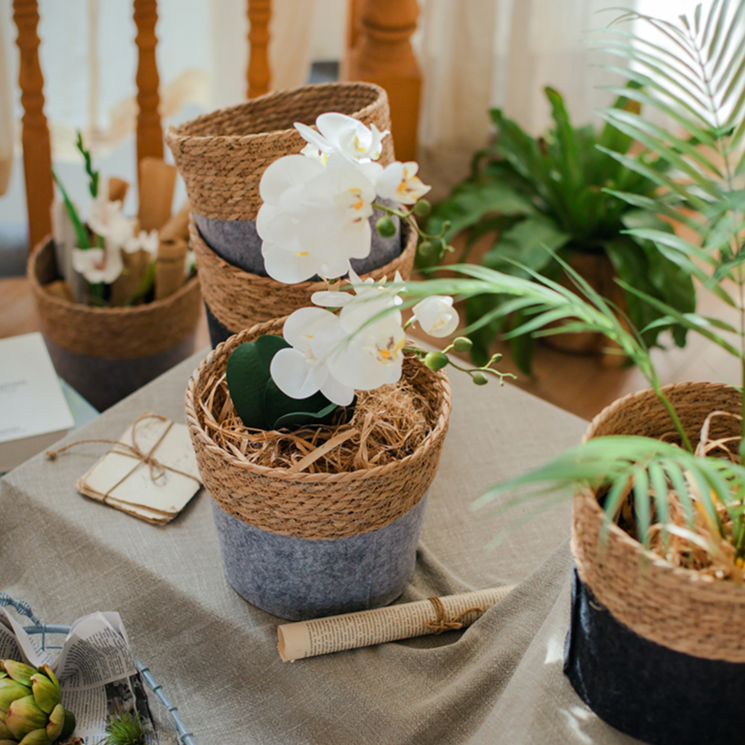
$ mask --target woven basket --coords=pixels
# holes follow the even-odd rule
[[[300,122],[312,126],[317,116],[325,112],[334,111],[352,116],[367,125],[375,124],[381,132],[390,128],[390,116],[387,95],[383,89],[373,84],[356,82],[313,85],[266,95],[236,106],[205,115],[176,127],[168,127],[165,137],[184,181],[193,211],[210,219],[225,220],[254,220],[260,207],[259,182],[265,169],[280,156],[300,152],[306,143],[294,128],[294,122]],[[383,151],[379,162],[386,165],[394,160],[393,138],[389,135],[383,139]]]
[[[593,490],[583,490],[574,496],[571,548],[576,568],[571,625],[564,669],[578,693],[601,718],[626,733],[656,745],[682,745],[686,743],[728,743],[740,737],[739,713],[745,690],[745,587],[730,581],[718,581],[684,568],[677,568],[650,551],[614,523],[605,529],[604,513]],[[681,443],[668,414],[651,389],[622,398],[604,410],[590,424],[583,440],[610,435],[637,435]],[[713,411],[740,413],[740,392],[724,384],[684,383],[663,388],[695,447],[705,418]],[[739,435],[739,423],[730,417],[717,417],[711,421],[711,438]]]
[[[445,374],[431,371],[416,359],[404,362],[404,378],[431,402],[429,433],[415,451],[395,463],[342,473],[301,473],[257,465],[215,443],[205,426],[205,412],[218,405],[213,399],[214,382],[222,379],[230,353],[240,344],[266,334],[281,334],[284,318],[253,327],[232,337],[209,354],[189,381],[186,394],[186,417],[203,482],[212,499],[226,576],[237,591],[251,603],[278,616],[295,620],[366,609],[390,603],[403,592],[413,574],[427,493],[437,470],[451,411],[451,391]]]
[[[172,296],[150,303],[132,307],[98,308],[68,302],[45,291],[44,285],[59,278],[53,241],[48,239],[36,247],[29,260],[27,275],[35,300],[42,331],[59,374],[84,395],[98,409],[106,408],[143,385],[192,353],[201,300],[198,277],[192,278]],[[92,390],[88,381],[112,373],[120,379],[100,380],[101,391]]]
[[[327,283],[320,281],[308,281],[290,285],[245,271],[220,258],[202,239],[192,218],[190,225],[190,244],[195,251],[200,282],[204,299],[210,311],[219,322],[233,333],[273,319],[284,317],[299,308],[312,305],[311,296],[315,292],[327,289]],[[417,234],[405,224],[404,231],[406,242],[404,251],[393,261],[363,276],[363,280],[370,277],[377,281],[386,277],[392,281],[397,270],[405,280],[410,277],[416,252]]]

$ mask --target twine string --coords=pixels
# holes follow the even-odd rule
[[[164,440],[173,427],[174,422],[170,420],[168,425],[155,443],[146,454],[138,444],[136,438],[137,425],[146,419],[156,419],[162,422],[168,421],[166,417],[151,413],[145,412],[136,419],[132,427],[132,445],[120,441],[102,438],[83,439],[75,441],[57,450],[46,451],[45,455],[52,460],[56,460],[59,454],[78,445],[88,443],[102,443],[115,445],[111,452],[135,459],[137,463],[102,496],[105,504],[113,492],[142,465],[148,465],[151,480],[155,482],[164,476],[167,470],[194,480],[201,484],[198,478],[189,473],[163,463],[154,457],[154,453]]]
[[[480,606],[472,606],[456,616],[452,618],[448,618],[447,610],[439,597],[433,596],[428,598],[434,608],[436,617],[435,621],[429,621],[425,622],[425,626],[436,634],[440,634],[446,631],[461,629],[465,625],[462,620],[464,617],[473,612],[477,612],[479,616],[484,613],[485,609]]]

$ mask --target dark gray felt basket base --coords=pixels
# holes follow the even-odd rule
[[[416,561],[416,550],[421,530],[428,494],[418,504],[402,517],[380,529],[352,537],[329,540],[311,540],[275,534],[247,524],[227,513],[213,501],[213,515],[217,529],[226,577],[237,592],[252,604],[276,616],[290,620],[302,620],[386,606],[402,594],[413,574]]]
[[[144,357],[129,359],[106,359],[77,354],[61,347],[44,334],[44,339],[57,374],[99,411],[103,411],[148,383],[194,353],[196,331],[181,342],[159,353]]]

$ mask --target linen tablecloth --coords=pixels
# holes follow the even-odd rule
[[[581,701],[562,674],[562,656],[569,615],[571,563],[568,547],[570,500],[519,529],[490,554],[483,550],[503,522],[468,507],[489,485],[537,465],[579,440],[586,423],[509,385],[476,387],[466,375],[452,374],[454,408],[440,468],[431,491],[414,577],[400,602],[516,583],[520,586],[466,630],[287,663],[279,661],[276,630],[280,620],[246,603],[225,581],[207,493],[202,490],[181,516],[164,528],[155,527],[78,495],[74,483],[108,447],[100,444],[81,445],[52,462],[38,455],[0,480],[0,589],[30,602],[37,615],[49,623],[66,623],[95,610],[120,611],[138,657],[149,665],[201,745],[226,744],[295,745],[316,744],[454,745],[586,743],[635,743],[603,723]],[[116,438],[145,409],[184,422],[184,391],[188,378],[205,353],[192,357],[67,438]]]

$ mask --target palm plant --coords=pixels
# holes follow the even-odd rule
[[[495,234],[494,245],[482,259],[483,266],[518,276],[527,276],[526,268],[555,280],[561,276],[561,267],[546,247],[569,261],[574,253],[607,256],[615,275],[682,313],[694,311],[695,294],[690,275],[634,228],[644,228],[672,234],[672,226],[648,207],[673,164],[651,147],[634,159],[628,153],[635,139],[624,125],[626,115],[638,118],[641,106],[637,93],[645,83],[632,79],[627,88],[619,91],[612,110],[618,117],[607,116],[604,127],[598,133],[592,125],[574,128],[561,95],[551,88],[545,88],[555,126],[543,137],[533,138],[497,108],[489,112],[498,133],[494,145],[476,154],[470,177],[456,187],[451,196],[435,205],[426,227],[436,233],[447,227],[444,237],[448,242],[461,231],[468,230],[463,262],[474,243],[487,234]],[[526,321],[526,309],[507,314],[490,314],[509,298],[486,293],[469,299],[465,307],[470,324],[486,316],[490,322],[476,324],[471,333],[473,359],[482,365],[495,336]],[[657,307],[626,291],[623,305],[649,345],[656,345],[662,327],[649,325],[664,315]],[[509,336],[515,360],[524,372],[529,372],[533,345],[531,335]],[[672,322],[673,339],[680,347],[685,344],[686,328]],[[424,258],[419,264],[432,266],[436,261]],[[635,202],[619,195],[629,194],[638,198]],[[667,201],[674,203],[678,196],[673,192]]]
[[[627,233],[636,239],[651,242],[663,256],[736,311],[739,321],[735,327],[719,319],[683,311],[633,282],[618,281],[627,293],[652,305],[661,317],[641,329],[598,293],[552,250],[547,254],[569,274],[578,294],[523,263],[521,277],[470,264],[456,267],[464,278],[434,280],[406,287],[413,296],[448,293],[467,299],[489,295],[501,301],[470,327],[472,332],[517,312],[527,318],[509,335],[601,331],[637,364],[668,413],[678,436],[679,444],[632,436],[601,437],[568,451],[537,470],[494,487],[475,504],[476,508],[518,488],[529,489],[498,509],[533,498],[539,504],[555,499],[557,487],[590,486],[598,495],[609,521],[616,519],[624,503],[632,505],[633,532],[646,547],[654,534],[662,537],[663,548],[671,533],[721,562],[723,544],[730,564],[726,576],[742,579],[745,556],[745,403],[740,413],[740,436],[715,458],[704,448],[694,449],[650,359],[646,331],[675,323],[716,343],[740,361],[745,385],[745,192],[740,185],[745,167],[742,142],[745,135],[745,0],[715,0],[708,12],[699,5],[691,17],[681,16],[677,24],[629,12],[610,28],[610,50],[634,64],[626,73],[637,86],[616,91],[646,107],[671,117],[686,135],[678,137],[628,107],[607,109],[601,116],[619,131],[657,153],[671,168],[651,168],[646,159],[606,148],[606,153],[625,168],[651,179],[660,188],[656,194],[643,196],[623,189],[610,189],[614,197],[651,214],[661,214],[689,228],[699,237],[695,243],[657,227],[633,227]],[[652,40],[636,39],[620,23],[639,18],[668,40],[667,48]]]

